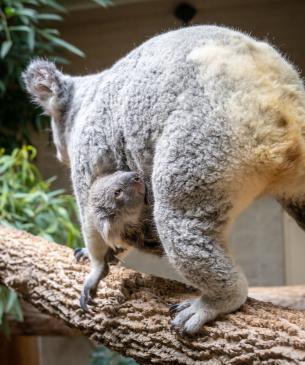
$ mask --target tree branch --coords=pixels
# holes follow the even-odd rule
[[[256,363],[267,364],[305,363],[305,316],[303,312],[279,307],[249,298],[247,302],[237,313],[227,315],[204,327],[201,334],[193,338],[183,337],[170,329],[169,305],[194,295],[194,290],[180,283],[150,276],[119,267],[112,267],[110,274],[100,285],[94,307],[86,313],[79,308],[79,298],[85,275],[89,268],[87,264],[77,264],[74,259],[72,250],[67,247],[51,243],[27,233],[0,227],[0,282],[14,289],[39,310],[62,320],[69,326],[79,330],[91,339],[123,354],[134,358],[141,364],[252,364]]]

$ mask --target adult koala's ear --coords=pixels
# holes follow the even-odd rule
[[[54,63],[40,59],[36,59],[31,62],[23,73],[22,78],[27,90],[32,97],[34,102],[41,106],[48,115],[58,118],[65,112],[68,107],[71,91],[72,81],[70,77],[65,75],[57,69]]]

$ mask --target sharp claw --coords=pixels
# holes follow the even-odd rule
[[[93,299],[89,296],[87,300],[87,304],[89,305],[93,305],[94,304]]]
[[[176,326],[171,322],[170,326],[170,330],[173,331],[177,330],[176,329]]]
[[[82,294],[80,298],[80,306],[83,310],[83,311],[87,312],[88,310],[87,304],[86,303],[87,301],[84,295]]]
[[[77,248],[75,249],[74,250],[74,255],[76,259],[76,260],[78,263],[82,255],[81,251],[82,253],[82,248]]]
[[[93,300],[90,294],[91,294],[91,291],[94,296],[94,293],[91,288],[85,286],[81,295],[80,300],[80,305],[81,307],[84,311],[88,311],[88,306],[86,305],[94,305]]]
[[[172,315],[178,313],[187,308],[191,305],[191,302],[182,302],[184,303],[179,303],[170,305],[169,310],[170,314]]]
[[[77,248],[75,249],[74,250],[74,255],[76,259],[77,263],[78,262],[83,258],[87,258],[88,257],[87,253],[84,252],[85,249],[83,248]]]
[[[177,304],[174,304],[170,305],[169,310],[170,314],[172,314],[176,313],[176,312],[178,308],[179,304],[175,303]]]
[[[80,262],[80,260],[84,257],[81,253],[76,255],[75,254],[76,261],[79,262]]]

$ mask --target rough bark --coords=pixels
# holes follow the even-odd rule
[[[63,321],[41,312],[29,303],[21,299],[21,303],[24,319],[22,322],[10,321],[10,329],[13,335],[32,336],[77,336],[81,335],[80,330],[69,328]],[[300,286],[264,287],[255,287],[249,289],[249,296],[253,298],[269,302],[289,308],[301,310],[305,310],[305,286]]]
[[[180,283],[150,276],[122,268],[112,267],[110,274],[100,286],[94,306],[86,313],[79,308],[79,298],[85,274],[89,268],[87,264],[77,264],[70,249],[44,240],[26,233],[5,228],[0,228],[0,282],[16,290],[28,301],[40,310],[64,321],[71,327],[81,330],[86,336],[123,354],[134,358],[141,364],[301,364],[305,363],[305,316],[303,312],[279,307],[249,298],[247,302],[237,313],[227,315],[204,327],[200,335],[192,338],[181,336],[170,329],[169,305],[193,295],[194,290]]]
[[[21,299],[22,310],[24,318],[23,322],[10,321],[10,329],[13,335],[32,336],[77,336],[81,335],[80,330],[69,328],[63,321],[41,312],[29,303]],[[269,302],[289,308],[301,310],[305,310],[305,286],[300,286],[264,287],[255,287],[249,289],[249,297]]]

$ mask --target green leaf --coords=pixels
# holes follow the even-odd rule
[[[47,28],[43,30],[45,31],[44,32],[49,34],[52,35],[59,35],[59,31],[57,29]]]
[[[62,21],[63,20],[62,16],[55,14],[47,13],[37,14],[37,19],[42,20],[58,21]]]
[[[80,49],[65,41],[57,37],[51,36],[50,34],[43,32],[43,35],[48,39],[55,45],[59,46],[66,49],[72,53],[73,53],[81,57],[85,57],[85,55]]]
[[[8,40],[4,41],[1,45],[0,55],[2,59],[5,58],[5,57],[8,53],[11,48],[13,43],[12,42],[11,40]]]
[[[10,313],[12,310],[15,304],[18,299],[16,292],[15,292],[11,290],[9,292],[8,299],[6,305],[6,312]]]
[[[23,0],[24,3],[26,3],[37,6],[39,5],[39,2],[35,0]]]
[[[66,12],[67,11],[65,7],[59,4],[57,1],[53,0],[46,0],[48,1],[44,1],[45,5],[54,9],[62,12]]]
[[[14,310],[14,319],[18,321],[23,321],[23,315],[21,306],[19,301],[18,299],[15,303]]]
[[[5,7],[4,10],[5,15],[9,17],[15,15],[16,9],[12,7]]]
[[[103,7],[106,7],[110,5],[114,5],[113,4],[111,0],[93,0],[94,2]]]
[[[37,12],[35,10],[28,8],[24,8],[20,9],[15,9],[15,15],[17,15],[31,18],[36,19],[37,17]]]
[[[28,33],[27,40],[28,46],[31,52],[32,51],[33,51],[35,47],[35,32],[33,28],[30,28],[30,31]]]
[[[32,29],[30,27],[23,25],[19,25],[21,26],[10,26],[9,29],[11,31],[19,31],[28,32]]]

